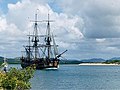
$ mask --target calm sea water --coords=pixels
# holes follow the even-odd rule
[[[32,89],[30,90],[120,90],[120,66],[88,66],[70,65],[60,65],[60,68],[57,70],[36,70],[35,75],[34,73],[34,78],[31,79],[32,87]],[[19,65],[14,66],[19,68],[21,66]]]

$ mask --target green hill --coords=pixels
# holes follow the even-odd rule
[[[60,60],[60,64],[80,64],[81,62],[82,61],[76,60]]]
[[[20,63],[20,59],[18,58],[6,58],[8,63],[13,64],[19,64]],[[0,56],[0,63],[3,63],[4,59],[5,58]]]

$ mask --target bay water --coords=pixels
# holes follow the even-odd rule
[[[57,70],[36,70],[34,76],[31,80],[32,87],[31,90],[120,90],[120,66],[88,66],[70,65],[60,65],[60,68]],[[20,68],[20,65],[11,65],[11,66]]]

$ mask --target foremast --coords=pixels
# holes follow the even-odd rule
[[[38,22],[42,22],[40,21],[38,21],[37,18],[37,12],[35,15],[35,20],[34,21],[32,20],[31,22],[34,22],[34,28],[33,35],[28,35],[29,37],[29,43],[28,50],[29,54],[28,52],[29,61],[31,58],[31,54],[33,56],[34,60],[36,60],[40,57],[38,57],[39,55],[39,51],[38,46],[39,48],[38,42],[39,42],[38,29]],[[31,42],[30,36],[31,37],[32,37],[33,46],[31,46],[30,42]],[[33,48],[35,50],[31,51],[32,47]],[[34,51],[34,56],[32,52]]]
[[[35,15],[35,25],[34,29],[35,35],[33,39],[32,38],[32,42],[34,42],[35,52],[35,60],[37,60],[38,56],[37,58],[38,52],[38,44],[39,40],[38,35],[37,24],[38,26],[37,21],[38,23],[37,18],[37,12]]]

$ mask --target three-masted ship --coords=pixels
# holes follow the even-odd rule
[[[36,68],[37,69],[55,68],[58,68],[59,67],[59,63],[61,55],[65,53],[68,50],[66,50],[60,54],[58,52],[58,44],[57,46],[54,38],[54,36],[55,35],[51,34],[50,26],[50,22],[52,22],[52,20],[49,20],[49,13],[48,16],[48,20],[43,20],[42,22],[46,22],[47,24],[46,35],[39,35],[38,30],[38,22],[40,22],[42,21],[38,21],[37,18],[37,14],[35,14],[35,21],[33,21],[34,23],[34,30],[32,35],[26,35],[28,36],[28,40],[29,44],[25,46],[24,45],[25,50],[25,54],[21,56],[23,57],[19,58],[21,59],[21,64],[22,68],[26,68],[26,67],[34,65]],[[41,42],[42,41],[44,42]]]

